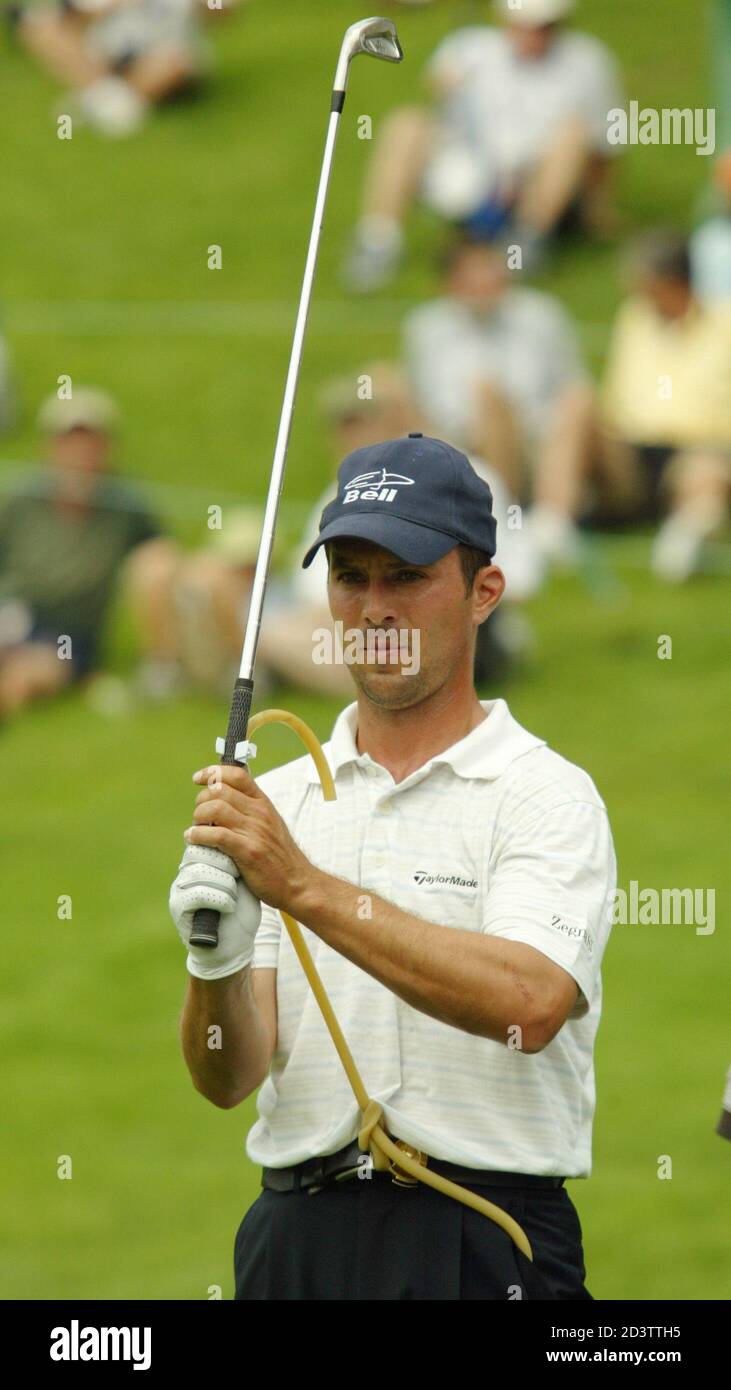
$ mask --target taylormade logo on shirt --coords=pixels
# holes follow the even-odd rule
[[[79,1320],[75,1319],[70,1322],[70,1327],[58,1326],[52,1329],[51,1335],[50,1358],[55,1361],[132,1361],[134,1370],[148,1370],[151,1364],[151,1327],[106,1327],[80,1326]]]
[[[439,884],[462,887],[474,888],[478,886],[476,878],[469,879],[456,875],[442,875],[419,870],[414,873],[414,882],[421,886],[430,886],[434,884]]]

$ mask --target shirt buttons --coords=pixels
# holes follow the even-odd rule
[[[381,815],[388,815],[392,814],[393,808],[393,803],[390,801],[383,801],[378,808]]]

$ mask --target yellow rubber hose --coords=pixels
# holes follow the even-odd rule
[[[507,1233],[527,1258],[532,1261],[530,1242],[519,1224],[499,1207],[428,1168],[400,1148],[388,1134],[382,1122],[382,1106],[370,1099],[317,970],[298,923],[287,912],[281,912],[282,917],[296,953],[319,1007],[362,1114],[362,1125],[357,1139],[363,1152],[370,1152],[376,1169],[380,1171],[389,1169],[392,1163],[410,1176],[461,1202],[491,1219]],[[336,800],[336,794],[332,776],[317,737],[302,719],[286,710],[270,709],[252,716],[248,729],[249,739],[260,728],[269,724],[280,723],[291,727],[311,754],[316,765],[325,800]]]

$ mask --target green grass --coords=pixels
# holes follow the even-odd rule
[[[185,968],[165,905],[191,803],[190,772],[210,755],[226,709],[203,697],[104,719],[73,694],[3,730],[3,886],[10,910],[3,950],[5,982],[2,1012],[5,1224],[0,1289],[7,1298],[206,1298],[211,1284],[230,1297],[232,1235],[259,1182],[242,1149],[255,1103],[226,1114],[207,1105],[189,1085],[176,1042]],[[113,146],[81,132],[64,145],[48,120],[56,90],[19,55],[4,55],[0,118],[19,138],[4,141],[4,223],[0,294],[23,388],[25,415],[0,460],[35,456],[34,409],[62,372],[112,388],[125,414],[122,467],[135,477],[211,490],[182,531],[192,539],[219,493],[261,494],[269,466],[325,123],[328,85],[341,31],[357,12],[332,0],[252,4],[218,36],[219,77],[207,100],[163,112],[139,139]],[[612,603],[594,602],[578,580],[557,580],[530,608],[536,649],[505,691],[518,718],[592,773],[611,811],[623,883],[716,888],[717,931],[703,938],[688,927],[616,927],[605,961],[605,1010],[597,1047],[598,1104],[592,1180],[571,1187],[584,1227],[590,1287],[597,1298],[727,1298],[731,1292],[721,1211],[727,1199],[729,1150],[714,1132],[728,1060],[728,916],[731,876],[719,811],[727,783],[729,582],[707,577],[679,593],[659,587],[641,567],[623,572],[627,590]],[[451,22],[481,13],[476,5],[447,4],[397,13],[408,60],[402,68],[355,66],[327,219],[288,469],[287,499],[314,499],[332,468],[313,403],[325,377],[396,349],[400,315],[434,287],[429,259],[440,237],[435,220],[419,213],[410,228],[411,258],[393,290],[366,304],[342,299],[335,276],[369,148],[355,138],[355,116],[417,97],[420,65]],[[628,74],[627,93],[649,105],[706,103],[703,13],[667,0],[660,31],[649,8],[586,0],[584,21],[619,51]],[[691,150],[631,149],[622,171],[622,202],[631,223],[688,219],[709,168]],[[595,363],[619,292],[613,248],[588,248],[559,259],[545,280],[577,311]],[[291,705],[326,737],[338,706],[287,691],[266,701]],[[258,771],[296,753],[291,736],[277,729],[262,737]],[[112,634],[112,664],[129,665],[129,633],[122,617]],[[206,247],[222,244],[224,271],[206,270]],[[57,901],[65,893],[74,901],[72,921],[58,920]],[[673,637],[672,661],[657,659],[659,635]],[[71,1182],[56,1177],[60,1154],[74,1161]],[[673,1158],[673,1181],[657,1180],[661,1155]],[[629,553],[619,540],[602,544],[620,565]]]

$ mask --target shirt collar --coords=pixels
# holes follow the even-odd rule
[[[492,780],[500,776],[515,759],[536,748],[545,745],[545,741],[529,733],[512,716],[504,699],[479,702],[488,716],[465,737],[427,762],[418,772],[436,764],[447,764],[456,773],[466,779]],[[358,702],[353,702],[338,714],[330,740],[324,750],[334,776],[349,763],[364,766],[375,763],[369,754],[359,754],[356,743]],[[316,768],[311,760],[307,775],[309,781],[319,781]]]

